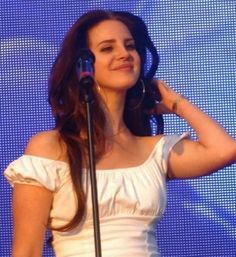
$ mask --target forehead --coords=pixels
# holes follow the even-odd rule
[[[123,39],[132,38],[132,36],[128,28],[125,24],[120,21],[114,20],[105,20],[96,25],[88,31],[88,41],[90,45],[97,44],[95,43],[99,43],[102,41],[112,39]]]

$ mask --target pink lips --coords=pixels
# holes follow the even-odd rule
[[[129,71],[131,71],[133,69],[133,65],[129,64],[124,64],[119,66],[118,66],[113,69],[114,70]]]

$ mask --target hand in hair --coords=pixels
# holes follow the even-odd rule
[[[155,114],[176,114],[177,106],[178,108],[178,103],[181,101],[186,100],[186,98],[176,92],[167,85],[167,83],[162,80],[155,80],[154,83],[155,83],[158,90],[159,90],[161,97],[161,101],[158,103],[157,104],[155,110],[154,109]]]

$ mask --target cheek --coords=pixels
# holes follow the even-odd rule
[[[108,76],[110,64],[109,61],[104,58],[100,58],[102,57],[96,59],[99,61],[95,61],[94,65],[95,73],[95,79],[102,78],[104,79],[105,78]]]
[[[104,77],[105,70],[104,65],[98,62],[97,61],[94,65],[95,72],[94,76],[96,80],[98,80],[103,77]]]
[[[103,66],[99,64],[95,65],[95,71],[94,78],[96,82],[100,85],[101,85],[108,83],[109,83],[109,79],[108,79],[110,76],[107,71],[107,69]]]
[[[138,54],[137,55],[137,60],[136,58],[137,62],[136,60],[137,66],[137,68],[140,73],[141,69],[141,60]]]

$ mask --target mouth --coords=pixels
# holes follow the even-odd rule
[[[124,64],[119,66],[118,66],[113,69],[113,70],[118,71],[129,71],[133,70],[133,65],[131,64]]]

